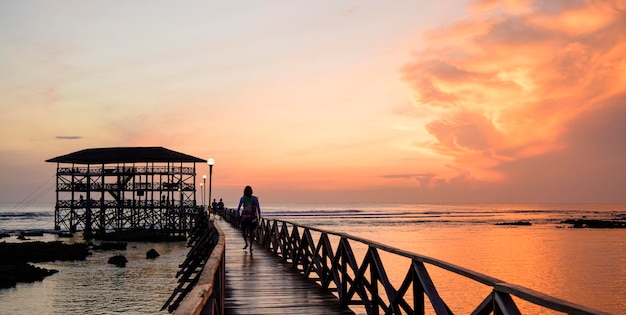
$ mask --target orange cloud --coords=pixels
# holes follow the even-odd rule
[[[437,113],[438,118],[427,125],[426,129],[437,140],[420,146],[435,153],[452,159],[451,167],[458,170],[463,177],[484,180],[502,180],[508,177],[504,165],[566,149],[573,144],[563,140],[569,129],[576,127],[570,123],[609,106],[617,106],[615,102],[606,101],[626,92],[626,39],[623,31],[626,27],[626,3],[617,1],[477,1],[472,7],[466,20],[425,34],[426,48],[415,54],[415,60],[403,68],[404,79],[410,85],[416,106]]]

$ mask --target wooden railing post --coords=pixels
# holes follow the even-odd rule
[[[349,285],[348,281],[349,277],[348,272],[348,264],[349,258],[343,246],[344,242],[343,236],[340,241],[338,250],[340,251],[338,255],[340,256],[341,283],[341,287],[339,293],[339,297],[342,306],[348,306],[349,304],[348,291]]]

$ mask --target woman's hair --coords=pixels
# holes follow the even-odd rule
[[[247,197],[252,197],[253,191],[251,187],[252,186],[246,186],[244,189],[244,196]]]

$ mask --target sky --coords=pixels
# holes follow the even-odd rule
[[[136,1],[0,0],[0,202],[53,201],[56,164],[44,160],[88,148],[159,146],[204,159],[213,158],[212,195],[234,205],[248,184],[262,202],[540,203],[626,203],[626,1],[611,0],[583,0],[301,1]],[[208,172],[208,165],[197,165],[199,178]]]

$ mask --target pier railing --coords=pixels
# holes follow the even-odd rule
[[[176,275],[179,279],[179,285],[163,306],[161,310],[167,309],[170,313],[179,314],[224,314],[225,284],[225,236],[221,229],[204,215],[199,215],[200,218],[190,236],[188,244],[191,248],[184,262],[180,266],[180,270]]]
[[[606,314],[606,313],[556,298],[528,288],[510,283],[443,261],[403,250],[365,239],[349,235],[301,225],[292,222],[263,218],[256,233],[257,243],[293,265],[302,274],[322,287],[335,293],[343,306],[361,305],[368,314],[425,314],[428,302],[436,314],[449,314],[453,313],[439,293],[426,267],[439,268],[489,287],[490,291],[481,301],[477,301],[471,314],[481,315],[492,314],[522,314],[513,297],[526,301],[543,309],[572,314]],[[401,256],[410,261],[406,274],[400,285],[392,284],[380,254]],[[366,247],[366,251],[361,261],[357,261],[353,246]],[[225,219],[236,224],[237,219],[232,209],[223,214]]]

